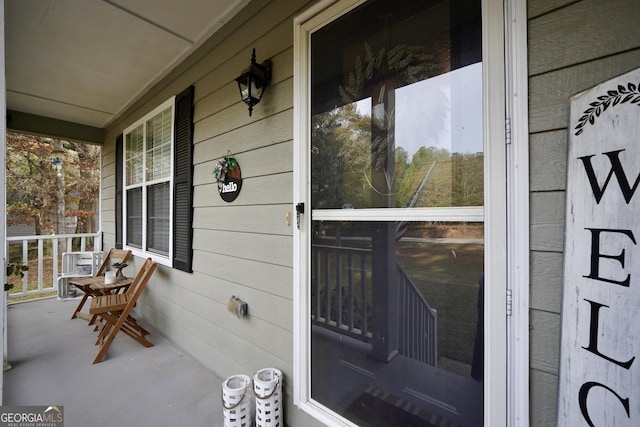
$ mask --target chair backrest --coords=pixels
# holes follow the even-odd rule
[[[131,284],[125,293],[129,294],[129,298],[130,304],[133,299],[133,305],[147,284],[150,278],[156,269],[158,265],[151,258],[147,258],[142,266],[136,275]]]
[[[118,249],[112,248],[107,254],[103,260],[103,261],[96,273],[96,277],[101,275],[108,271],[111,264],[118,262],[124,264],[128,259],[131,255],[132,251],[130,250]]]

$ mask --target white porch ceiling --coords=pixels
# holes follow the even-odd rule
[[[162,78],[247,4],[251,0],[5,0],[5,37],[6,95],[7,109],[99,128],[105,127],[148,89]]]

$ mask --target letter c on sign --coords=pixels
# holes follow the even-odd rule
[[[579,403],[582,414],[585,419],[590,427],[595,427],[589,415],[587,407],[587,397],[590,390],[594,387],[598,386],[603,388],[607,390],[617,397],[620,401],[625,409],[627,415],[630,419],[629,398],[624,399],[613,390],[605,385],[595,382],[585,382],[581,387],[579,393]]]

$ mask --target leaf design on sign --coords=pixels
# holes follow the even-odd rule
[[[591,102],[589,108],[583,112],[583,115],[578,119],[578,123],[575,128],[575,136],[581,135],[587,123],[594,126],[595,119],[610,107],[629,102],[640,105],[640,86],[630,82],[626,86],[622,85],[618,85],[617,90],[608,90],[606,94],[597,97],[598,101]]]

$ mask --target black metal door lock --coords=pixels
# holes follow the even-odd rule
[[[300,215],[304,213],[305,209],[304,203],[300,202],[301,203],[297,203],[296,208],[296,214],[297,224],[297,228],[300,229]]]

